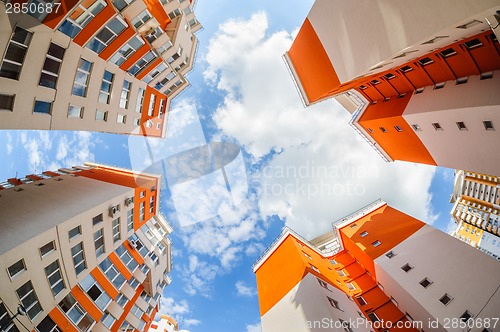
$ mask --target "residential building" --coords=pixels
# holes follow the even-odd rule
[[[455,174],[455,182],[453,192],[451,196],[451,201],[454,205],[451,211],[451,215],[458,227],[450,234],[463,241],[493,257],[500,261],[500,177],[460,170],[457,170]]]
[[[309,105],[334,97],[352,116],[349,124],[387,161],[399,160],[475,171],[487,174],[500,174],[500,155],[493,153],[500,138],[500,71],[499,16],[500,4],[495,0],[450,0],[436,1],[426,0],[419,2],[394,0],[357,2],[337,0],[316,0],[291,47],[284,57],[304,104]]]
[[[172,99],[189,85],[185,76],[192,68],[198,43],[194,33],[202,28],[194,13],[195,0],[171,1],[130,0],[54,1],[23,0],[19,1],[0,1],[0,50],[3,56],[0,63],[0,129],[78,130],[165,137],[168,111]],[[15,14],[20,5],[26,8],[26,14]]]
[[[171,317],[165,315],[161,315],[161,317],[159,321],[154,321],[149,328],[148,332],[170,332],[179,331],[178,323]]]
[[[462,331],[466,326],[468,331],[500,331],[500,326],[492,323],[497,319],[500,303],[500,263],[450,236],[418,220],[391,207],[379,200],[334,223],[334,229],[326,234],[309,241],[286,227],[278,238],[260,257],[253,268],[256,275],[262,327],[262,331],[402,331]],[[472,286],[471,281],[480,281],[480,287]],[[476,322],[489,322],[487,326]]]
[[[171,243],[167,236],[172,232],[172,228],[159,212],[159,186],[160,176],[144,174],[109,166],[88,163],[82,166],[9,180],[0,186],[0,275],[0,330],[5,331],[116,331],[147,330],[158,310],[164,287],[171,282],[168,274],[171,270]],[[23,314],[12,317],[19,307]]]

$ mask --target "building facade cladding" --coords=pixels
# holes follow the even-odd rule
[[[500,299],[500,263],[418,220],[388,206],[382,202],[365,209],[336,223],[334,232],[321,238],[320,242],[325,243],[340,239],[340,245],[333,251],[325,247],[318,247],[300,237],[290,230],[285,230],[279,238],[254,265],[263,331],[282,331],[292,330],[282,327],[291,324],[297,327],[294,331],[351,330],[393,331],[400,330],[429,330],[429,321],[440,320],[436,330],[444,331],[445,317],[459,319],[467,312],[482,320],[487,317],[494,318]],[[486,283],[483,291],[472,294],[474,290],[460,292],[469,279],[477,277],[478,271],[483,271],[480,278]],[[453,303],[445,304],[441,300],[446,293],[453,297]],[[470,331],[482,331],[479,325]],[[474,265],[474,269],[468,269],[469,264]]]
[[[457,225],[451,234],[457,238],[486,253],[496,259],[500,260],[500,177],[460,170],[455,173],[455,181],[453,193],[451,197],[451,201],[454,205],[450,213]]]
[[[500,139],[498,130],[500,99],[495,93],[500,87],[500,47],[492,19],[500,7],[497,1],[448,1],[417,3],[390,1],[383,4],[367,1],[361,11],[354,4],[341,1],[317,0],[290,49],[284,57],[304,103],[309,105],[334,96],[352,115],[351,125],[388,161],[399,160],[471,170],[489,174],[500,174],[498,156],[477,148],[478,144],[490,148]],[[465,150],[471,158],[462,158]]]
[[[83,2],[75,1],[63,1],[51,14],[38,16],[6,14],[6,4],[0,1],[0,31],[4,31],[0,37],[0,47],[3,55],[0,72],[0,126],[5,129],[81,130],[164,137],[170,101],[190,84],[184,76],[192,69],[198,42],[194,34],[202,28],[194,13],[194,1],[158,1],[96,0]],[[20,1],[29,5],[39,3],[34,0]]]
[[[168,274],[171,270],[171,243],[167,236],[172,232],[172,228],[159,213],[159,176],[143,174],[103,165],[87,164],[85,166],[28,176],[22,179],[11,179],[3,184],[0,196],[0,222],[2,227],[0,251],[0,281],[3,286],[0,293],[1,327],[4,331],[19,331],[26,327],[31,331],[94,331],[147,330],[158,310],[164,287],[171,282]],[[17,316],[13,323],[10,318],[20,303],[27,311],[27,316]]]

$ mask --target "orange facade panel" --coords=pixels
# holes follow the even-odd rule
[[[107,293],[110,297],[114,299],[118,296],[119,292],[115,287],[109,280],[101,271],[99,268],[96,268],[91,271],[91,274]]]
[[[129,69],[138,61],[148,52],[151,50],[151,49],[148,43],[146,43],[141,47],[125,61],[119,66],[120,68],[121,69],[125,71]]]
[[[87,296],[79,286],[75,286],[71,291],[71,293],[74,297],[80,304],[89,314],[95,321],[100,321],[101,317],[102,319],[103,314],[93,301]]]
[[[132,307],[135,303],[137,299],[143,291],[144,287],[141,283],[136,290],[136,291],[132,299],[126,303],[122,314],[114,323],[111,328],[111,331],[119,331],[119,329],[121,325],[130,311]]]
[[[48,315],[57,325],[61,331],[70,332],[79,332],[79,331],[57,307],[55,307],[50,311]]]
[[[55,29],[66,16],[79,2],[78,0],[66,0],[60,2],[60,6],[58,10],[51,13],[43,20],[43,24],[52,29]]]
[[[128,187],[132,188],[136,188],[140,186],[148,187],[157,186],[157,178],[141,174],[136,174],[129,171],[102,167],[100,166],[92,169],[78,172],[78,175],[97,180],[114,184]]]
[[[108,5],[88,23],[83,30],[81,30],[78,34],[73,40],[77,45],[83,46],[91,39],[93,35],[103,27],[112,17],[116,15],[114,7],[110,1],[106,1]]]
[[[319,100],[328,95],[330,91],[338,87],[341,83],[320,40],[317,35],[310,21],[306,19],[301,28],[288,53],[288,55],[296,72],[309,101],[311,103]]]
[[[144,259],[135,248],[132,247],[129,241],[124,241],[126,242],[123,242],[124,247],[125,247],[133,258],[137,261],[139,265],[142,265],[144,263]],[[137,230],[138,228],[136,229],[134,226],[134,230]]]
[[[148,65],[136,75],[136,78],[140,80],[142,79],[157,66],[164,61],[163,60],[161,57],[159,57]]]
[[[108,257],[111,261],[116,267],[125,279],[129,280],[132,276],[132,274],[116,254],[117,253],[112,252]]]
[[[164,30],[168,27],[167,26],[171,21],[165,10],[160,2],[156,0],[144,0],[145,3],[149,11],[152,15],[159,22],[162,29]]]

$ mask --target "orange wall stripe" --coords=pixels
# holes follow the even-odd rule
[[[121,69],[125,71],[129,69],[139,60],[149,51],[152,50],[147,42],[141,47],[125,61],[119,66],[120,68]]]
[[[143,78],[157,66],[162,62],[163,62],[163,59],[160,57],[148,64],[137,76],[136,74],[136,78],[140,80]]]
[[[112,299],[114,299],[118,296],[119,292],[99,268],[96,268],[91,271],[91,274],[102,287],[108,294]]]
[[[135,35],[135,30],[130,26],[127,28],[99,54],[99,57],[105,60],[107,60],[119,49]]]
[[[112,326],[111,331],[118,331],[121,325],[130,311],[132,307],[135,303],[137,299],[140,295],[142,292],[144,288],[144,287],[141,283],[136,290],[136,292],[131,300],[127,302],[127,303],[124,308],[123,312],[119,319],[118,318]]]
[[[103,314],[100,310],[90,298],[81,290],[79,286],[75,286],[71,291],[71,293],[80,304],[89,314],[94,320],[98,322],[102,318]]]
[[[61,5],[58,10],[59,11],[54,11],[51,13],[44,19],[43,24],[52,29],[55,29],[72,9],[77,5],[79,1],[77,0],[66,0],[64,1],[60,1]]]
[[[112,252],[108,257],[118,269],[124,277],[128,280],[132,277],[132,274],[116,254],[115,252]]]
[[[151,0],[144,0],[149,11],[156,19],[160,24],[161,28],[165,30],[167,26],[171,21],[169,17],[165,11],[162,5],[159,1]]]
[[[91,169],[78,172],[78,175],[81,176],[101,181],[133,188],[143,185],[147,186],[148,185],[152,186],[156,184],[156,178],[150,177],[146,175],[130,173],[123,171],[97,167]]]
[[[49,317],[53,320],[62,331],[69,332],[79,332],[79,331],[68,319],[58,308],[59,307],[55,307],[48,313]]]
[[[84,46],[96,32],[100,30],[116,13],[113,5],[109,1],[105,1],[107,2],[107,6],[88,23],[85,27],[72,41],[81,46]]]
[[[341,83],[320,40],[317,35],[310,21],[306,19],[301,28],[288,53],[289,57],[306,93],[307,97],[311,103],[320,100],[331,90],[338,87]]]

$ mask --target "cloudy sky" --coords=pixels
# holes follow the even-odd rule
[[[304,109],[281,57],[289,48],[294,37],[312,5],[312,0],[273,1],[259,0],[199,0],[194,11],[205,29],[197,34],[200,44],[194,69],[188,76],[191,86],[174,101],[170,117],[167,141],[146,140],[119,135],[78,132],[0,131],[0,175],[2,179],[92,161],[142,170],[155,163],[162,166],[189,149],[204,147],[210,142],[228,142],[236,144],[242,150],[234,162],[224,164],[231,183],[221,182],[220,174],[188,186],[177,185],[171,174],[165,174],[166,183],[162,193],[162,212],[173,225],[174,267],[171,285],[166,288],[162,303],[162,312],[178,318],[181,328],[191,331],[246,332],[261,331],[255,281],[251,265],[279,233],[285,224],[309,239],[329,230],[332,222],[379,198],[400,210],[446,231],[450,220],[448,199],[452,188],[453,170],[400,162],[386,163],[348,126],[349,114],[332,99]],[[143,151],[146,143],[152,148],[153,156],[145,162]]]

